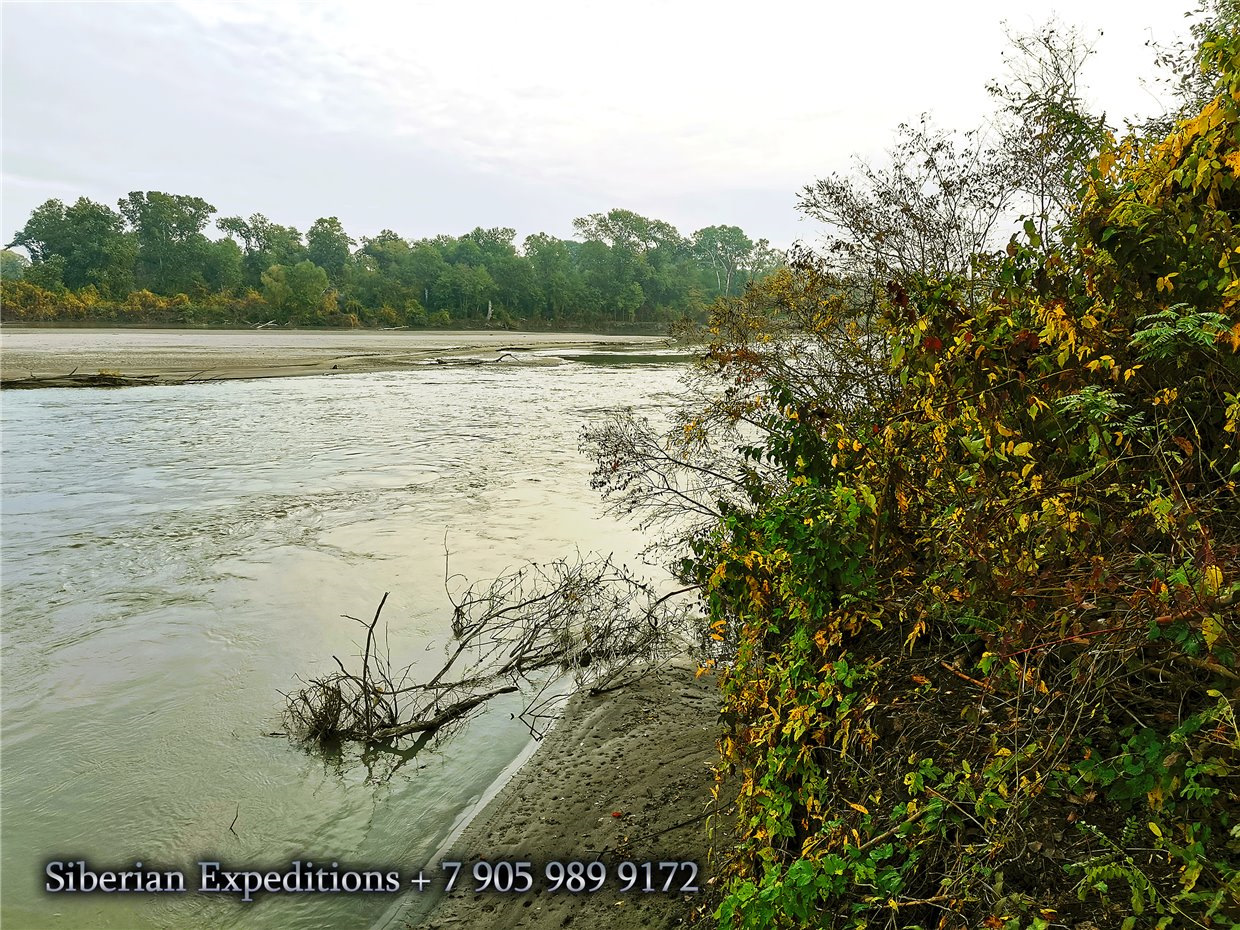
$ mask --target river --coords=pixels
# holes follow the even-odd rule
[[[502,703],[474,719],[462,734],[420,755],[389,778],[376,777],[354,754],[330,760],[267,733],[281,729],[282,690],[356,652],[358,626],[341,615],[368,617],[385,590],[392,655],[430,669],[442,658],[450,606],[444,591],[445,536],[452,572],[488,578],[528,558],[545,559],[579,549],[612,552],[632,564],[643,543],[634,530],[609,517],[588,485],[589,464],[577,451],[579,430],[621,405],[657,410],[675,394],[680,366],[596,353],[558,366],[431,366],[413,371],[150,387],[6,392],[0,407],[3,453],[0,487],[0,570],[3,576],[2,864],[4,889],[0,923],[19,928],[367,928],[394,903],[392,895],[267,895],[244,905],[233,895],[193,894],[200,859],[247,867],[281,867],[296,859],[409,872],[420,868],[479,796],[526,747],[530,737]],[[166,895],[51,895],[42,890],[49,859],[86,859],[93,867],[182,869],[192,890]]]

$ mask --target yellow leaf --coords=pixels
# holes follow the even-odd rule
[[[1178,397],[1178,388],[1164,388],[1157,393],[1153,401],[1154,405],[1162,404],[1167,405],[1175,401]]]
[[[1214,616],[1209,616],[1202,620],[1202,635],[1206,642],[1207,648],[1212,651],[1215,644],[1222,634],[1223,628],[1220,622]]]
[[[1206,593],[1212,596],[1217,596],[1223,584],[1223,574],[1220,568],[1216,565],[1210,565],[1205,570],[1203,574],[1203,580]]]
[[[864,815],[868,815],[869,813],[868,809],[861,805],[856,803],[848,802],[850,807]]]
[[[1029,457],[1032,449],[1032,443],[1026,441],[1016,445],[1013,450],[1014,454],[1018,456]]]
[[[1147,825],[1152,833],[1158,838],[1162,838],[1162,833],[1160,828],[1153,821],[1149,821]]]

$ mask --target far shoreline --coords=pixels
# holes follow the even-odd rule
[[[395,371],[422,368],[436,363],[479,364],[513,354],[506,362],[554,364],[555,353],[599,349],[618,351],[657,348],[667,344],[667,337],[594,333],[497,330],[240,329],[117,327],[37,327],[4,325],[0,330],[0,388],[31,388],[121,386]]]

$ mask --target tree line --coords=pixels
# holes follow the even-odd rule
[[[52,198],[37,208],[0,256],[3,322],[101,321],[176,324],[265,324],[401,327],[433,325],[622,326],[664,324],[683,317],[700,318],[715,299],[734,295],[783,264],[783,254],[764,239],[753,239],[737,226],[710,225],[686,237],[669,223],[619,208],[573,220],[578,239],[562,239],[543,233],[527,236],[518,247],[512,227],[476,228],[466,234],[409,240],[388,229],[355,241],[336,217],[319,218],[304,233],[259,214],[215,218],[219,239],[207,236],[216,208],[201,197],[150,191],[129,193],[115,209],[82,196],[71,205]]]

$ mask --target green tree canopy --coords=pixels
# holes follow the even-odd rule
[[[307,232],[306,237],[308,259],[326,271],[333,285],[340,286],[344,280],[346,270],[351,259],[351,251],[354,241],[345,232],[339,219],[335,216],[316,220]]]
[[[264,296],[268,303],[286,319],[296,322],[307,322],[331,303],[329,280],[326,271],[306,259],[293,266],[273,265],[262,276]]]
[[[205,287],[205,269],[210,244],[203,231],[216,209],[202,198],[151,191],[147,192],[133,192],[119,202],[121,212],[135,232],[138,246],[136,272],[137,284],[160,294],[186,293]]]
[[[255,213],[247,220],[238,216],[222,217],[216,223],[218,229],[240,238],[244,252],[244,282],[250,286],[259,286],[262,274],[271,266],[277,264],[291,266],[307,258],[307,252],[297,228],[276,224],[260,213]]]
[[[65,288],[77,289],[92,285],[106,293],[118,296],[125,294],[132,287],[135,243],[126,230],[125,217],[106,206],[83,197],[67,208],[60,200],[49,200],[37,208],[11,244],[25,248],[36,266],[57,260],[54,275]]]
[[[22,255],[9,249],[2,249],[0,253],[0,279],[19,280],[23,278],[30,264],[29,259]]]

